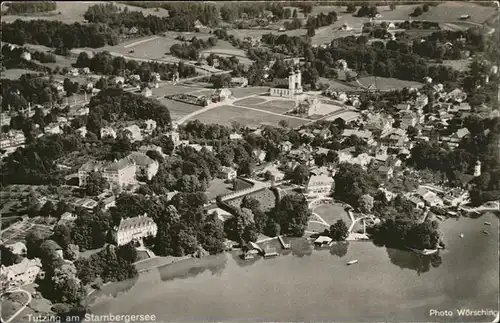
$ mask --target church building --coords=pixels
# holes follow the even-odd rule
[[[301,83],[302,82],[301,75],[301,71],[297,68],[295,71],[291,68],[288,78],[288,84],[283,84],[283,86],[275,87],[270,89],[270,96],[279,97],[285,97],[292,98],[294,95],[302,93],[303,91]]]

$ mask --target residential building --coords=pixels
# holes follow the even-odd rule
[[[16,243],[5,245],[6,248],[10,249],[11,252],[16,255],[23,256],[26,254],[27,250],[26,246],[24,243],[20,242],[16,242]]]
[[[355,157],[354,156],[353,154],[355,150],[355,147],[350,147],[343,149],[338,152],[339,162],[340,163],[347,162],[345,163],[353,164],[357,164],[363,167],[366,167],[370,162],[373,158],[367,154],[363,153]]]
[[[417,196],[424,201],[426,205],[431,206],[442,206],[443,204],[443,200],[437,196],[437,194],[423,187],[419,187],[416,192],[415,195]]]
[[[149,157],[145,154],[140,152],[132,152],[127,158],[135,163],[136,169],[136,178],[147,178],[147,180],[151,180],[157,173],[159,168],[159,162]]]
[[[255,157],[258,159],[259,163],[265,162],[264,161],[266,156],[266,152],[262,150],[258,149],[255,149],[253,152]]]
[[[402,129],[406,129],[410,126],[414,126],[413,127],[417,124],[417,118],[415,113],[411,111],[407,110],[404,110],[400,112],[400,126]]]
[[[24,133],[20,131],[14,131],[12,130],[5,134],[0,134],[0,149],[4,149],[10,147],[14,147],[19,146],[24,144],[26,140]]]
[[[144,97],[150,97],[152,96],[152,92],[151,88],[147,87],[144,87],[141,93]]]
[[[47,134],[61,134],[62,132],[59,125],[57,124],[51,124],[45,127],[44,128],[44,132]]]
[[[262,173],[267,174],[270,176],[270,179],[275,181],[276,182],[284,180],[285,174],[279,170],[276,166],[272,165],[269,165],[262,169]]]
[[[83,126],[83,127],[77,129],[74,131],[82,137],[85,138],[87,133],[88,133],[86,126]]]
[[[384,166],[380,166],[377,171],[379,175],[383,178],[388,180],[392,178],[393,176],[393,168],[391,167]]]
[[[370,131],[377,130],[381,131],[381,134],[384,134],[388,132],[393,129],[392,125],[394,122],[394,118],[393,120],[392,116],[378,113],[376,114],[371,114],[371,113],[367,115],[367,122],[365,126],[366,129]]]
[[[101,172],[102,168],[104,167],[105,163],[101,161],[96,161],[90,160],[81,166],[78,172],[79,182],[79,186],[81,187],[86,186],[87,182],[87,178],[91,172]]]
[[[111,195],[111,196],[104,198],[102,201],[104,205],[104,210],[107,210],[112,207],[116,206],[116,199],[114,195]]]
[[[280,144],[280,150],[283,152],[287,152],[291,150],[293,145],[292,144],[290,141],[285,141]]]
[[[136,125],[134,124],[124,128],[123,129],[127,135],[128,139],[132,142],[138,141],[142,141],[143,139],[141,132],[141,129]]]
[[[159,82],[161,81],[161,77],[159,73],[155,72],[152,72],[151,75],[152,81],[155,82]]]
[[[445,205],[455,206],[459,206],[459,205],[468,203],[470,198],[469,194],[466,190],[458,189],[460,188],[455,188],[445,193],[444,198],[443,196],[443,201]]]
[[[347,129],[343,130],[342,137],[344,138],[351,137],[349,136],[354,135],[364,140],[370,145],[374,143],[373,134],[368,130]]]
[[[276,97],[287,97],[292,98],[294,95],[302,93],[303,89],[302,88],[302,79],[301,72],[298,68],[297,70],[290,69],[288,80],[288,85],[283,84],[279,87],[274,87],[270,89],[270,95]]]
[[[239,140],[243,138],[244,137],[240,134],[237,133],[233,133],[229,135],[231,141],[232,140]]]
[[[117,77],[114,77],[113,81],[115,85],[120,85],[121,83],[121,85],[125,84],[125,78],[120,76],[115,76]]]
[[[307,96],[304,100],[299,103],[298,102],[296,103],[295,112],[298,114],[303,114],[309,116],[316,115],[314,114],[319,114],[318,110],[320,103],[317,97]]]
[[[231,80],[230,85],[231,83],[231,87],[246,87],[248,84],[248,79],[244,77],[232,77]]]
[[[327,128],[323,128],[325,129],[317,129],[313,130],[312,134],[316,137],[321,138],[325,140],[329,138],[331,135],[331,131]]]
[[[226,180],[232,180],[237,177],[237,172],[234,168],[225,166],[222,166],[221,169],[222,178]]]
[[[467,98],[467,94],[461,90],[457,88],[447,94],[446,98],[449,100],[455,101],[460,103],[466,100]]]
[[[58,222],[58,224],[66,224],[74,222],[76,220],[77,216],[76,214],[70,212],[66,212],[62,214],[60,219]]]
[[[73,76],[75,77],[79,75],[79,72],[77,68],[71,68],[69,71],[69,75]]]
[[[121,246],[127,244],[132,241],[141,240],[146,237],[151,236],[155,237],[158,229],[156,224],[151,218],[144,214],[145,215],[129,218],[122,218],[119,225],[114,230],[115,240],[118,246]]]
[[[211,152],[213,152],[213,146],[208,145],[192,144],[188,144],[188,146],[192,148],[196,151],[199,152],[204,148]]]
[[[307,194],[311,196],[327,196],[331,194],[334,188],[334,181],[333,177],[329,174],[324,172],[317,172],[316,174],[312,173],[306,185],[305,189]]]
[[[415,100],[416,106],[419,107],[423,107],[427,105],[428,103],[428,96],[426,94],[422,94],[418,96],[417,97]]]
[[[481,175],[481,161],[479,160],[478,159],[474,167],[474,177],[477,177]]]
[[[108,137],[116,138],[117,136],[116,131],[111,127],[102,127],[100,131],[100,136],[101,138]]]
[[[460,128],[462,129],[458,129],[451,137],[452,139],[454,138],[460,140],[469,135],[470,133],[470,131],[466,128]]]
[[[22,57],[20,58],[27,61],[31,61],[31,53],[27,52],[23,52],[20,57]]]
[[[145,121],[145,130],[143,130],[147,133],[152,133],[157,127],[157,122],[155,120],[149,119]]]
[[[15,286],[17,287],[26,285],[34,283],[37,277],[41,270],[42,265],[39,258],[32,259],[24,258],[21,262],[7,267],[3,265],[1,267],[1,275],[6,279],[1,283],[6,283],[11,286]]]
[[[232,93],[229,89],[225,88],[221,88],[223,89],[217,89],[214,94],[219,100],[219,101],[223,101],[228,99],[231,97]]]
[[[120,189],[126,187],[126,186],[135,182],[137,172],[137,168],[134,160],[130,158],[123,158],[108,165],[104,167],[102,172],[103,176],[113,188],[118,188]]]
[[[412,203],[415,208],[422,209],[425,207],[425,203],[420,199],[418,197],[412,196],[411,197],[407,199]]]

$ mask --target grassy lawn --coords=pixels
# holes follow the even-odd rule
[[[214,90],[212,89],[201,89],[203,90],[198,90],[191,92],[189,92],[189,94],[197,96],[202,96],[202,95],[206,96],[210,96],[210,95],[214,94]]]
[[[266,102],[266,100],[261,98],[255,97],[251,97],[253,98],[248,98],[241,100],[235,102],[236,105],[242,105],[246,106],[251,105],[255,105]]]
[[[470,65],[471,61],[467,59],[463,59],[459,60],[444,60],[442,64],[448,66],[449,66],[456,70],[461,72],[465,72],[470,70]]]
[[[231,88],[232,95],[236,98],[245,97],[245,96],[254,95],[270,92],[268,87],[247,87],[245,88]]]
[[[308,224],[307,231],[322,232],[326,229],[330,229],[328,228],[330,227],[323,224],[315,222],[309,222]]]
[[[371,85],[376,83],[377,88],[383,91],[386,90],[401,89],[405,87],[414,87],[418,88],[423,86],[423,84],[419,82],[402,80],[393,78],[376,77],[376,81],[374,76],[369,76],[365,77],[358,78],[360,83],[367,87]]]
[[[24,305],[28,302],[28,297],[25,293],[21,292],[14,292],[6,295],[3,299],[1,307],[1,316],[4,322],[6,321],[14,314]]]
[[[312,211],[316,213],[328,223],[333,225],[337,220],[341,219],[345,221],[348,226],[352,223],[347,213],[342,205],[336,204],[321,204]]]
[[[288,117],[269,114],[263,111],[259,111],[240,108],[229,106],[221,106],[195,116],[194,118],[206,124],[218,124],[230,126],[232,122],[237,122],[242,125],[247,126],[272,125],[277,126],[280,120],[287,120],[291,127],[297,127],[307,122],[307,121]]]
[[[496,13],[496,10],[493,4],[490,6],[481,6],[476,4],[464,2],[451,1],[441,3],[435,7],[430,7],[430,10],[419,17],[420,20],[439,21],[451,21],[455,20],[459,21],[459,17],[464,14],[469,14],[471,18],[467,20],[467,22],[478,23],[482,23]]]
[[[259,109],[276,113],[281,113],[279,114],[285,113],[295,107],[295,102],[293,101],[277,100],[271,100],[273,101],[264,102],[266,103],[251,106],[251,107]]]
[[[137,251],[137,261],[141,261],[142,260],[148,259],[150,258],[147,252],[143,250],[139,250],[141,251]]]
[[[274,207],[276,202],[276,198],[273,192],[269,189],[265,189],[246,195],[248,196],[256,198],[261,204],[262,210],[266,212],[270,210]],[[234,199],[227,201],[231,205],[239,207],[240,206],[243,199],[243,197],[239,197]]]
[[[2,16],[2,21],[8,22],[12,22],[17,19],[26,20],[30,20],[41,19],[61,21],[67,23],[81,22],[84,20],[83,16],[89,7],[102,2],[97,1],[81,2],[65,2],[57,1],[57,6],[56,10],[51,12],[27,15],[14,15]],[[113,4],[119,7],[123,8],[127,7],[129,11],[137,11],[142,12],[145,16],[150,15],[154,15],[162,17],[168,17],[168,11],[160,8],[158,12],[153,9],[147,9],[116,3]]]
[[[225,183],[223,179],[216,178],[211,181],[210,185],[207,189],[206,193],[209,201],[213,199],[217,196],[219,195],[228,193],[233,192],[233,185],[230,183]]]
[[[175,120],[180,118],[186,115],[202,108],[201,106],[193,105],[182,102],[177,101],[168,99],[163,97],[158,99],[159,102],[166,106],[170,113],[172,120]]]
[[[23,74],[37,74],[41,72],[39,72],[25,69],[8,69],[6,70],[1,72],[1,77],[7,79],[12,80],[16,80],[20,78]]]
[[[306,34],[306,29],[289,30],[282,32],[278,32],[278,30],[262,29],[232,29],[227,31],[229,35],[233,35],[237,38],[244,39],[242,38],[249,37],[260,38],[265,34],[269,34],[269,33],[281,35],[281,34],[285,34],[289,36],[301,36]]]
[[[183,42],[174,38],[169,36],[165,37],[147,36],[125,42],[115,46],[102,47],[111,52],[116,52],[128,56],[137,58],[148,59],[161,59],[170,54],[170,47],[175,44],[179,44]],[[141,43],[137,42],[145,41]],[[137,43],[137,46],[133,44]],[[133,50],[133,53],[129,52]]]
[[[329,79],[321,77],[319,79],[319,83],[327,84],[333,87],[338,90],[345,91],[356,90],[354,89],[358,88],[360,87],[356,84],[351,84],[338,81],[333,79]]]

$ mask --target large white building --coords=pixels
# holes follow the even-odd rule
[[[327,196],[331,194],[333,190],[334,186],[334,179],[329,173],[325,172],[319,172],[312,173],[307,183],[305,188],[306,192],[309,196]]]
[[[123,188],[128,185],[134,183],[136,179],[137,168],[135,163],[133,160],[126,157],[112,163],[104,167],[102,173],[103,176],[113,188]]]
[[[301,74],[300,70],[293,71],[291,68],[288,78],[288,84],[287,88],[283,87],[276,87],[270,89],[270,95],[277,97],[287,97],[292,98],[294,95],[302,93],[303,91],[301,83],[302,81]]]
[[[135,163],[136,167],[136,176],[145,177],[150,180],[158,173],[159,163],[155,160],[154,160],[143,153],[139,152],[132,152],[127,158],[131,160]]]
[[[1,281],[3,285],[5,283],[11,286],[22,286],[33,283],[36,279],[42,267],[40,259],[36,258],[34,259],[30,259],[24,258],[20,263],[7,267],[3,265],[1,267],[1,276],[5,277],[5,281]]]
[[[134,240],[139,240],[146,237],[151,236],[156,236],[158,230],[157,225],[151,218],[144,214],[144,215],[131,218],[121,219],[119,225],[115,229],[115,237],[117,245],[120,246],[124,245]]]

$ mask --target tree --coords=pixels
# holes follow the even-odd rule
[[[341,219],[338,219],[336,223],[330,226],[330,232],[329,230],[330,236],[331,238],[336,241],[345,241],[349,234],[349,231],[347,226],[345,222]]]
[[[392,11],[396,9],[396,4],[393,2],[391,2],[389,8],[390,6],[390,10],[392,10]]]
[[[421,7],[416,7],[413,12],[412,15],[412,16],[416,17],[422,15],[423,11]]]
[[[211,254],[216,254],[224,251],[225,246],[224,243],[225,239],[224,228],[222,223],[214,213],[212,216],[207,216],[204,223],[202,227],[201,234],[199,239],[201,244],[203,248]]]
[[[218,89],[219,88],[229,87],[231,80],[231,76],[228,74],[224,74],[220,75],[212,75],[210,79],[210,81],[213,85],[213,87]]]
[[[371,195],[367,194],[365,194],[361,196],[359,200],[359,208],[365,213],[370,213],[373,207],[374,203],[374,199]]]
[[[0,250],[1,258],[0,256],[1,265],[3,266],[7,266],[7,267],[18,263],[22,261],[22,256],[20,255],[14,254],[11,249],[4,245],[0,245]]]
[[[278,125],[283,128],[288,128],[289,126],[289,122],[290,121],[283,119],[279,121]]]
[[[429,6],[426,2],[424,5],[423,3],[422,10],[424,12],[428,12],[429,10]]]
[[[76,275],[78,273],[74,264],[70,263],[71,264],[65,264],[59,267],[54,270],[54,274],[52,278],[53,285],[54,295],[57,295],[57,299],[63,303],[74,304],[78,304],[82,301],[85,296],[85,292],[79,280]]]
[[[87,195],[94,196],[100,195],[108,186],[108,184],[105,178],[103,177],[101,173],[97,172],[90,172],[87,178],[87,183],[85,187],[85,191]]]
[[[72,242],[71,237],[71,228],[70,228],[65,224],[59,224],[54,227],[54,232],[52,236],[52,239],[60,245],[63,249],[67,247]]]
[[[312,27],[308,27],[307,29],[307,33],[306,35],[311,38],[315,36],[315,31],[314,27],[310,26]]]
[[[29,232],[26,237],[26,242],[27,254],[28,258],[31,258],[40,257],[40,247],[43,241],[45,240],[46,236],[42,235],[41,231],[35,230]]]
[[[308,179],[309,179],[310,174],[309,170],[307,166],[302,164],[298,164],[293,171],[292,178],[292,182],[298,185],[302,185],[306,184]]]
[[[347,6],[346,11],[348,13],[352,13],[356,12],[356,7],[353,3],[349,3]]]
[[[297,18],[298,12],[297,14],[297,9],[294,9],[293,11],[292,18]]]
[[[55,207],[52,201],[48,201],[42,206],[41,210],[40,208],[39,216],[46,217],[50,217],[53,213],[55,209]]]
[[[65,250],[64,251],[64,255],[65,259],[67,259],[73,261],[79,258],[79,249],[78,245],[72,244],[68,244]]]
[[[117,255],[130,263],[132,263],[136,262],[138,258],[138,254],[136,249],[133,243],[128,243],[128,244],[118,247],[117,251]]]
[[[361,168],[361,166],[342,163],[336,173],[334,178],[336,187],[340,187],[343,189],[335,189],[334,196],[338,199],[348,203],[353,207],[357,207],[361,196],[368,193],[374,188],[378,187],[378,183],[374,177]]]
[[[303,235],[308,223],[310,215],[310,212],[307,201],[303,195],[299,194],[287,194],[279,201],[270,216],[272,218],[273,222],[279,224],[279,227],[271,223],[268,226],[269,231],[280,228],[281,233],[299,237]]]

